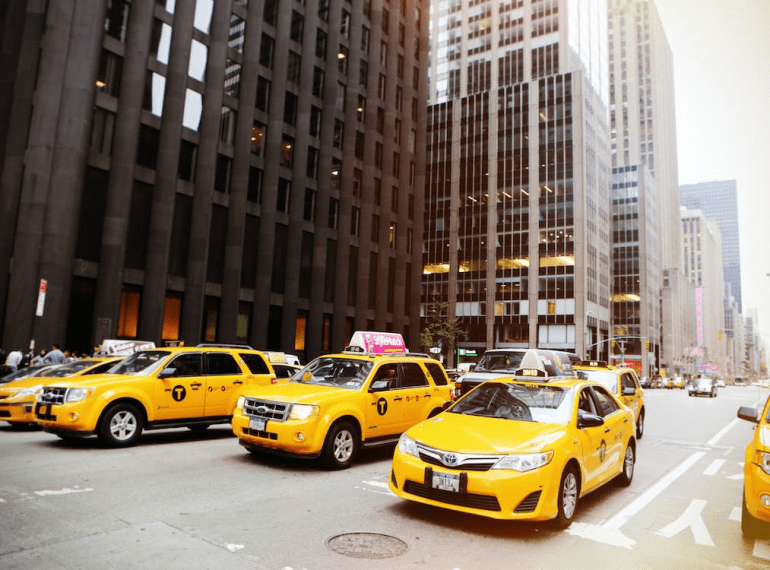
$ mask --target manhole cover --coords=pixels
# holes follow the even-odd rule
[[[380,559],[395,557],[403,554],[408,551],[408,546],[404,541],[392,536],[376,533],[358,532],[341,534],[330,538],[326,541],[326,546],[337,553],[347,556],[357,558]]]

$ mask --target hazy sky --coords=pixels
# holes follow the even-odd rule
[[[680,184],[736,179],[738,195],[743,305],[744,313],[752,307],[758,310],[759,327],[766,345],[770,347],[770,268],[770,119],[770,0],[655,0],[673,54],[675,76],[679,179]]]

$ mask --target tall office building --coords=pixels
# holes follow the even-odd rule
[[[0,165],[2,169],[0,265],[6,278],[0,281],[3,346],[21,346],[33,338],[43,347],[55,342],[86,351],[106,336],[161,341],[248,343],[259,348],[293,350],[307,358],[344,346],[355,328],[401,331],[415,347],[419,331],[420,238],[422,234],[425,119],[428,5],[419,0],[323,0],[305,3],[288,0],[122,0],[35,2],[8,0],[0,17],[4,81],[0,103]]]
[[[661,368],[673,369],[681,364],[684,352],[691,342],[686,336],[693,311],[689,288],[681,271],[681,228],[679,209],[673,71],[672,54],[654,2],[650,0],[608,0],[608,17],[611,144],[613,175],[613,253],[614,279],[613,330],[625,354],[615,354],[616,359],[622,356],[643,374],[659,372]]]
[[[680,192],[681,205],[691,209],[700,209],[706,217],[717,221],[722,235],[722,257],[724,265],[725,280],[730,286],[730,294],[735,297],[739,310],[742,310],[739,225],[737,190],[736,180],[726,180],[680,185]]]
[[[610,167],[607,115],[607,16],[604,2],[596,0],[439,0],[431,6],[431,57],[427,136],[426,205],[422,299],[424,316],[438,303],[449,303],[449,317],[457,317],[468,335],[459,347],[479,351],[494,347],[548,347],[606,356],[610,326]]]

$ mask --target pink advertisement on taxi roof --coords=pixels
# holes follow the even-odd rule
[[[380,354],[392,352],[406,352],[405,344],[402,336],[397,333],[373,332],[359,332],[355,334],[360,336],[365,352]]]

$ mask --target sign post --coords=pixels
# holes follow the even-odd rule
[[[36,316],[41,317],[44,315],[44,310],[45,300],[47,288],[47,279],[41,279],[40,282],[38,296],[36,312]]]

